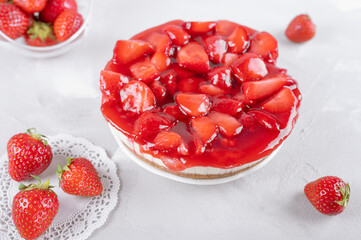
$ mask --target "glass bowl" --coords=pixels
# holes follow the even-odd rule
[[[83,17],[84,21],[82,25],[78,31],[65,41],[52,46],[44,47],[36,47],[27,45],[24,38],[20,37],[14,40],[10,38],[1,31],[0,32],[0,45],[23,55],[36,58],[44,58],[57,56],[62,54],[66,52],[79,43],[81,39],[85,38],[89,25],[89,20],[91,15],[92,9],[92,0],[76,0],[78,7],[78,11]]]

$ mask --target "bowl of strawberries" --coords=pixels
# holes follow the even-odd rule
[[[15,0],[11,1],[5,0],[0,0],[0,44],[19,53],[32,57],[53,57],[64,53],[74,46],[84,37],[87,31],[90,14],[91,14],[92,4],[91,0]]]

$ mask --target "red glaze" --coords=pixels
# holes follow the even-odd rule
[[[146,99],[148,108],[144,111],[126,111],[130,103],[124,105],[116,101],[117,97],[109,97],[109,92],[103,91],[101,111],[108,122],[132,140],[141,145],[141,151],[161,159],[170,170],[178,171],[197,166],[212,167],[228,169],[252,162],[269,155],[282,143],[291,132],[298,117],[298,109],[302,98],[295,80],[288,76],[280,78],[272,77],[280,74],[286,75],[286,71],[275,65],[278,54],[277,45],[272,36],[263,34],[257,36],[258,32],[248,27],[227,21],[198,23],[176,20],[150,29],[136,35],[131,39],[148,42],[155,49],[169,49],[168,42],[164,40],[164,35],[168,36],[171,42],[170,52],[161,51],[171,61],[164,71],[158,69],[159,77],[141,83],[149,86],[154,96],[149,93],[140,95],[135,101],[143,102],[142,98]],[[153,53],[145,52],[135,60],[130,58],[131,65],[124,59],[124,65],[111,59],[103,70],[112,71],[127,76],[130,80],[136,81],[132,75],[131,66],[137,63],[145,62],[154,64],[151,60],[159,51]],[[256,67],[252,64],[240,65],[243,54],[254,57],[258,61]],[[162,40],[165,45],[154,46],[154,36]],[[264,35],[273,41],[260,44],[260,37]],[[228,48],[220,43],[228,42]],[[152,102],[155,95],[156,101]],[[271,86],[272,90],[266,90]],[[238,31],[241,36],[237,37]]]

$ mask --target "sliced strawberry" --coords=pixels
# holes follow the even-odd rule
[[[268,73],[267,77],[268,77],[279,74],[285,74],[287,73],[287,69],[277,67],[275,64],[276,63],[265,63],[268,71]]]
[[[172,70],[171,70],[164,72],[161,76],[160,81],[166,88],[169,94],[173,96],[177,90],[177,81],[175,72]]]
[[[166,34],[154,33],[147,38],[147,42],[149,42],[153,47],[156,52],[160,52],[168,55],[171,48],[171,41],[167,35]]]
[[[243,127],[241,123],[235,118],[227,114],[222,113],[215,111],[211,111],[208,116],[219,126],[220,130],[221,133],[225,136],[230,137],[234,136],[238,134],[242,131]]]
[[[237,54],[243,53],[246,51],[249,45],[249,37],[246,31],[240,26],[238,26],[228,38],[229,50],[232,53],[239,53]]]
[[[259,81],[255,81],[247,82],[243,83],[242,88],[243,92],[248,99],[258,99],[266,97],[271,95],[277,91],[283,86],[288,83],[292,81],[289,76],[288,76],[284,74],[279,74]]]
[[[227,66],[231,65],[234,61],[238,59],[239,55],[238,54],[230,53],[226,53],[224,56],[223,62],[225,66]]]
[[[199,92],[212,96],[222,95],[225,94],[225,90],[210,84],[204,84],[199,87]]]
[[[216,25],[216,23],[214,22],[186,22],[183,27],[193,36],[201,35],[206,33],[212,30]]]
[[[212,120],[208,117],[204,116],[205,117],[193,118],[191,121],[191,125],[194,130],[198,133],[202,140],[204,144],[210,143],[211,142],[215,139],[217,135],[219,130],[217,124]]]
[[[148,111],[142,114],[137,120],[134,127],[135,140],[139,142],[149,141],[153,140],[155,136],[162,131],[170,129],[172,125],[172,123],[167,119],[155,113]]]
[[[145,83],[150,83],[156,79],[159,78],[159,74],[157,69],[152,63],[146,62],[139,62],[134,64],[129,68],[133,77],[134,78]]]
[[[240,101],[245,105],[251,105],[256,101],[248,99],[244,94],[245,93],[240,92],[233,96],[233,98]]]
[[[163,112],[171,115],[177,119],[177,120],[182,121],[188,121],[189,117],[181,111],[178,105],[168,105],[170,106],[166,106],[163,110]]]
[[[225,113],[234,116],[242,111],[243,103],[243,102],[233,99],[226,97],[217,97],[213,99],[213,109],[218,112]]]
[[[174,123],[177,119],[172,115],[168,113],[163,112],[156,112],[156,114],[168,120],[172,123]],[[156,110],[158,111],[158,109]]]
[[[221,20],[217,22],[215,29],[216,33],[222,36],[227,37],[236,29],[239,25],[233,22],[232,22],[225,20]]]
[[[122,103],[123,110],[133,112],[138,114],[146,111],[155,108],[155,97],[153,93],[149,87],[145,84],[141,82],[136,80],[133,80],[128,83],[124,85],[124,86],[120,91],[120,99]]]
[[[267,75],[267,69],[265,64],[262,59],[257,56],[257,55],[249,53],[244,53],[246,54],[241,55],[238,59],[231,64],[232,73],[236,79],[237,80],[241,83],[246,81],[257,80]]]
[[[247,113],[249,114],[255,117],[255,118],[260,124],[269,129],[275,130],[279,130],[280,128],[280,124],[278,120],[274,117],[268,113],[258,110],[252,110]]]
[[[160,150],[167,151],[176,149],[182,142],[182,139],[180,135],[174,132],[162,131],[156,136],[154,140],[155,148],[159,149]]]
[[[178,80],[191,77],[196,75],[196,73],[192,71],[189,71],[178,66],[178,64],[171,64],[171,67],[170,65],[169,69],[174,72],[176,77]]]
[[[207,53],[205,51],[201,45],[195,42],[190,42],[179,50],[177,57],[177,59],[179,66],[191,71],[193,71],[202,74],[202,73],[206,73],[210,69],[210,65]]]
[[[150,62],[157,68],[157,70],[161,71],[161,72],[166,70],[170,64],[171,63],[171,59],[165,54],[163,52],[157,51],[151,58]]]
[[[277,40],[270,34],[266,32],[260,32],[253,36],[253,38],[251,39],[249,51],[250,52],[258,55],[264,59],[264,61],[273,62],[277,61],[278,53],[278,47]]]
[[[109,99],[119,101],[120,99],[119,91],[125,84],[129,82],[129,78],[128,77],[121,74],[110,71],[101,70],[100,83],[100,89],[103,94],[108,96]]]
[[[283,88],[282,90],[277,93],[269,100],[265,103],[263,104],[262,109],[272,113],[277,113],[281,112],[290,111],[296,104],[297,100],[291,89],[287,88]]]
[[[158,104],[161,103],[163,103],[166,98],[167,94],[166,86],[165,88],[159,81],[155,81],[150,84],[150,88],[152,91],[156,99]]]
[[[195,117],[203,116],[207,114],[208,114],[209,111],[211,107],[211,103],[209,98],[204,94],[179,93],[175,98],[176,102],[181,110],[188,115]]]
[[[198,91],[200,82],[204,81],[203,80],[202,78],[190,77],[192,78],[185,78],[179,81],[178,84],[178,91],[185,92],[193,92],[193,93]]]
[[[206,51],[211,61],[212,62],[216,64],[221,63],[226,52],[227,54],[228,45],[227,41],[226,41],[220,36],[209,36],[211,37],[206,37],[204,41],[205,43],[205,45]]]
[[[259,124],[258,120],[254,117],[254,115],[247,113],[243,113],[239,119],[245,129],[251,130],[251,131],[255,129],[255,127],[259,125]]]
[[[188,33],[182,28],[178,26],[173,25],[169,25],[164,28],[164,30],[168,35],[168,36],[171,40],[173,44],[178,46],[182,46],[188,43],[190,37]]]
[[[150,54],[154,52],[154,50],[152,46],[148,43],[143,41],[137,40],[119,40],[117,42],[113,52],[114,52],[113,59],[117,64],[127,64],[132,62],[148,54]]]
[[[230,68],[222,66],[218,67],[216,67],[209,71],[207,75],[207,80],[214,85],[220,88],[227,90],[231,88],[232,86],[232,79],[231,72]]]

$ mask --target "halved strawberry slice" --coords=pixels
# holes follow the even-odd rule
[[[224,56],[224,58],[222,62],[223,62],[225,66],[227,66],[231,65],[234,61],[238,59],[239,55],[238,54],[230,53],[226,53]]]
[[[233,22],[232,22],[225,20],[221,20],[217,22],[215,29],[216,33],[222,36],[227,37],[236,29],[239,25]]]
[[[154,52],[154,50],[152,46],[148,43],[140,40],[119,40],[117,42],[113,52],[114,52],[113,59],[117,64],[127,64],[132,62],[148,54],[150,54]]]
[[[133,80],[128,83],[124,85],[124,86],[120,91],[120,99],[122,104],[123,110],[133,112],[138,114],[146,111],[155,108],[155,97],[153,93],[149,87],[145,84],[141,82],[136,80]]]
[[[236,54],[244,53],[247,49],[249,45],[249,37],[246,31],[240,26],[238,26],[228,38],[229,50],[232,53],[238,53]]]
[[[181,93],[180,93],[175,97],[176,102],[181,110],[188,115],[195,117],[203,116],[207,114],[211,108],[211,103],[209,98],[204,94]]]
[[[204,144],[206,144],[212,142],[216,137],[219,131],[217,124],[212,120],[208,117],[204,116],[204,117],[193,118],[191,121],[191,125],[194,130],[198,133],[202,140]]]
[[[253,80],[257,80],[267,75],[268,72],[265,64],[262,59],[257,56],[257,55],[250,53],[246,53],[242,55],[239,58],[231,64],[231,66],[232,72],[236,79],[237,80],[241,83],[247,81]]]
[[[220,36],[209,36],[211,37],[206,37],[204,41],[207,54],[208,54],[210,61],[216,64],[221,63],[222,60],[225,54],[226,52],[227,54],[228,45],[227,41],[226,41]]]
[[[182,121],[188,121],[189,117],[181,111],[178,105],[167,105],[163,110],[163,112],[171,115],[175,117],[177,120]]]
[[[213,85],[209,84],[204,84],[199,87],[199,92],[212,96],[222,95],[225,94],[225,90]]]
[[[251,105],[255,103],[255,101],[253,100],[248,99],[244,94],[245,93],[240,92],[238,93],[237,94],[233,96],[233,99],[241,101],[244,105]]]
[[[157,68],[157,70],[161,71],[161,72],[166,70],[170,64],[172,59],[162,52],[158,51],[152,55],[150,62]]]
[[[103,70],[101,71],[100,82],[100,89],[103,94],[108,96],[109,99],[119,101],[120,99],[119,91],[125,84],[129,82],[129,78],[126,76],[119,73],[117,73],[110,71]]]
[[[178,80],[191,77],[196,75],[196,73],[192,71],[189,71],[178,66],[178,64],[171,64],[171,67],[170,65],[169,69],[174,72],[176,77]]]
[[[134,78],[140,81],[147,83],[147,84],[150,83],[156,79],[159,78],[159,74],[157,69],[152,63],[146,62],[139,62],[134,64],[130,67],[130,71],[133,77]]]
[[[283,88],[282,90],[277,93],[269,100],[265,103],[263,104],[262,109],[272,113],[277,113],[281,112],[290,111],[296,104],[297,100],[294,94],[291,89],[287,88]]]
[[[245,129],[247,129],[251,131],[255,129],[259,124],[258,120],[254,117],[254,115],[247,113],[243,113],[239,119]]]
[[[163,103],[166,98],[167,94],[167,91],[165,87],[158,81],[155,81],[150,84],[150,88],[152,91],[156,99],[158,104],[159,104]]]
[[[291,82],[292,81],[289,76],[288,76],[284,74],[279,74],[262,80],[256,81],[247,82],[243,83],[242,88],[244,95],[249,99],[258,99],[263,98],[269,96],[277,91],[281,88],[286,84]]]
[[[139,142],[150,141],[152,141],[156,135],[162,131],[167,130],[171,128],[172,124],[169,120],[155,113],[148,111],[142,114],[137,120],[134,127],[135,140]]]
[[[255,34],[251,40],[249,50],[249,52],[253,53],[258,55],[264,59],[264,61],[273,62],[277,61],[278,53],[278,47],[277,40],[270,34],[266,32],[260,32],[256,34]]]
[[[177,81],[175,72],[172,70],[171,70],[164,72],[161,76],[160,81],[166,88],[169,94],[173,96],[177,90]]]
[[[273,116],[268,113],[258,110],[252,110],[247,113],[249,114],[255,117],[255,118],[260,124],[269,129],[275,130],[279,130],[280,128],[280,122]]]
[[[171,48],[171,41],[167,35],[166,34],[154,33],[147,38],[147,42],[149,42],[153,47],[156,52],[161,52],[168,55]]]
[[[230,114],[229,115],[235,116],[236,114],[241,112],[244,104],[243,103],[243,102],[227,97],[217,97],[213,99],[213,109],[218,112]]]
[[[155,137],[154,142],[155,146],[154,147],[160,150],[167,151],[174,150],[182,143],[182,139],[180,135],[174,132],[162,131]]]
[[[188,43],[189,41],[190,36],[189,35],[184,29],[179,26],[173,25],[169,25],[164,28],[164,30],[168,35],[168,36],[172,41],[173,44],[177,46],[182,46]]]
[[[178,91],[185,92],[193,92],[193,93],[198,91],[200,82],[204,81],[203,80],[202,78],[190,77],[192,78],[185,78],[179,81],[178,84]]]
[[[243,127],[241,123],[235,118],[230,115],[222,113],[215,111],[211,111],[208,116],[219,126],[220,130],[220,131],[224,136],[231,137],[237,135],[242,131]]]
[[[185,22],[183,26],[192,36],[201,35],[206,33],[210,31],[216,26],[216,22]]]
[[[179,50],[177,57],[177,59],[179,66],[189,70],[192,71],[202,74],[202,73],[206,73],[210,69],[210,65],[208,56],[207,54],[201,45],[195,42],[190,42]]]
[[[209,71],[207,75],[207,80],[214,85],[220,88],[227,90],[231,88],[232,86],[232,79],[231,72],[230,68],[222,66],[218,67],[216,67]]]

